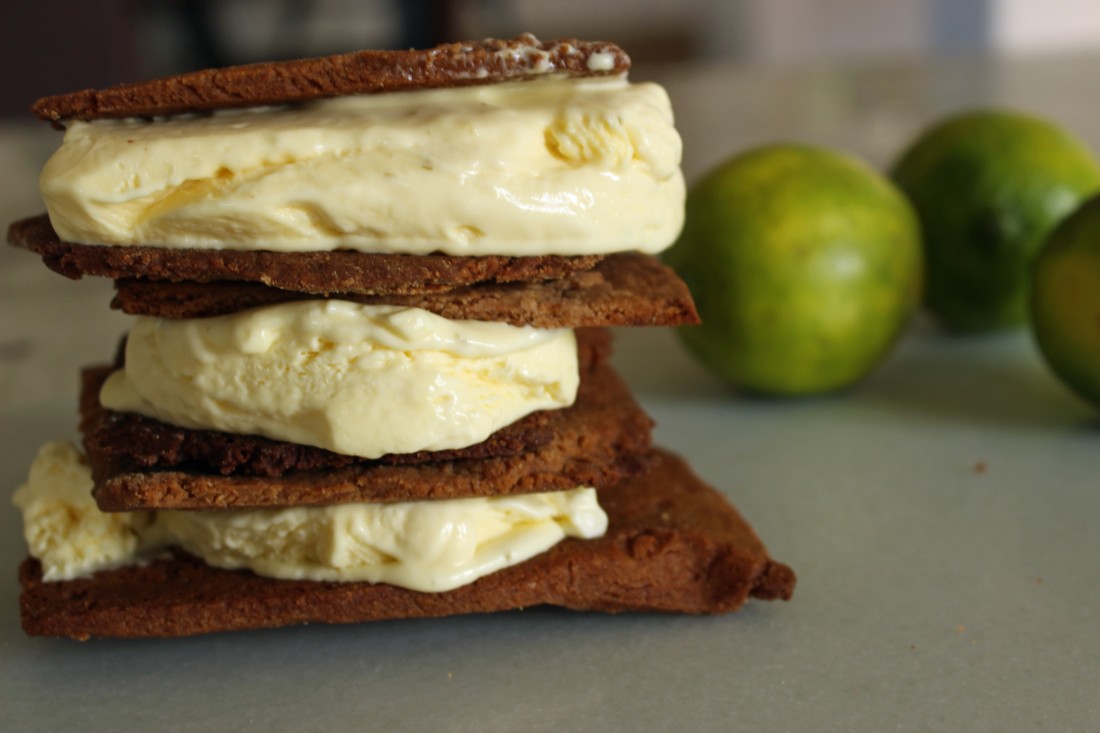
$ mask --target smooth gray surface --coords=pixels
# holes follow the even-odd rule
[[[179,640],[83,643],[25,638],[18,627],[15,569],[24,554],[17,513],[5,504],[0,514],[0,677],[0,728],[13,731],[390,730],[483,731],[641,730],[1074,731],[1097,730],[1100,669],[1100,481],[1100,422],[1050,377],[1025,334],[975,339],[952,339],[919,322],[880,371],[846,395],[792,402],[744,399],[695,367],[668,332],[631,332],[621,335],[617,362],[659,424],[657,438],[690,458],[699,473],[731,496],[780,559],[795,567],[801,579],[791,604],[755,603],[728,617],[605,616],[536,610],[513,614],[345,627],[314,627]],[[1005,102],[1044,111],[1072,125],[1095,146],[1100,134],[1092,92],[1096,58],[1012,63],[834,70],[766,75],[721,69],[680,71],[667,76],[687,145],[686,167],[691,177],[735,148],[778,136],[844,146],[881,163],[927,118],[968,103]],[[100,281],[69,282],[45,270],[35,258],[3,247],[0,255],[0,484],[15,489],[40,442],[74,434],[77,367],[110,354],[126,320],[106,309],[110,286]],[[32,184],[43,155],[57,141],[47,130],[0,130],[3,220],[39,210]]]

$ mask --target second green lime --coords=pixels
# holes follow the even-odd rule
[[[1100,197],[1094,197],[1056,227],[1041,249],[1034,262],[1031,299],[1033,333],[1042,353],[1053,370],[1066,385],[1095,407],[1100,408]]]
[[[898,161],[892,175],[915,205],[923,228],[927,271],[926,306],[942,325],[953,331],[974,332],[1019,326],[1026,322],[1029,270],[1035,253],[1054,226],[1100,186],[1100,168],[1088,148],[1055,124],[1035,116],[985,109],[949,118],[923,133]]]
[[[856,159],[820,148],[790,144],[761,147],[730,159],[701,180],[689,191],[685,229],[665,260],[688,282],[704,324],[679,331],[686,345],[706,365],[733,384],[755,392],[779,395],[800,395],[827,392],[847,386],[869,372],[889,350],[919,299],[922,267],[918,223],[909,202],[887,179]]]

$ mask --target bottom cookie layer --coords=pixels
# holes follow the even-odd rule
[[[649,473],[600,491],[600,500],[611,521],[607,534],[598,540],[566,540],[542,555],[452,591],[437,594],[416,592],[387,585],[272,580],[247,572],[215,569],[183,554],[142,565],[100,572],[88,579],[43,583],[39,563],[29,558],[20,568],[22,624],[27,634],[85,639],[92,637],[166,637],[311,623],[342,623],[497,611],[549,604],[577,610],[721,613],[738,609],[750,596],[766,600],[790,598],[796,580],[791,568],[771,560],[755,532],[722,495],[699,480],[681,458],[658,451],[659,464]]]

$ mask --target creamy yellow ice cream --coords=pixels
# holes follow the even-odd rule
[[[260,575],[286,579],[385,583],[424,592],[439,592],[453,589],[546,551],[566,537],[595,538],[606,532],[607,520],[591,488],[530,495],[451,500],[244,511],[172,511],[106,514],[99,511],[91,496],[92,478],[80,455],[68,442],[44,445],[31,469],[29,482],[18,490],[13,500],[24,512],[24,531],[31,554],[41,561],[45,581],[66,580],[89,575],[99,570],[134,563],[168,546],[180,546],[213,566],[250,569]]]
[[[63,240],[85,243],[295,251],[343,249],[421,254],[439,251],[455,255],[583,255],[636,249],[653,253],[670,246],[683,222],[684,182],[680,171],[681,147],[666,92],[655,84],[629,84],[624,76],[598,79],[561,79],[334,98],[291,107],[221,111],[215,114],[155,120],[69,122],[63,144],[43,170],[39,184],[53,226]],[[589,63],[604,64],[597,54]]]
[[[265,576],[287,579],[384,583],[425,592],[440,592],[452,589],[545,552],[566,537],[595,538],[606,532],[607,517],[599,506],[594,488],[580,488],[569,491],[447,500],[244,511],[158,512],[154,528],[167,534],[169,542],[203,558],[210,565],[228,568],[246,568]]]
[[[15,492],[11,501],[23,512],[24,534],[30,554],[42,562],[44,581],[66,580],[133,562],[140,546],[135,527],[148,523],[150,516],[145,513],[104,513],[99,510],[91,496],[92,482],[89,468],[83,462],[82,457],[67,441],[44,444],[31,467],[27,483]]]
[[[127,339],[125,368],[110,375],[101,392],[101,403],[112,410],[136,412],[180,427],[264,436],[369,459],[387,454],[461,448],[480,443],[497,430],[534,411],[560,408],[573,404],[579,384],[576,338],[570,329],[538,329],[491,322],[449,320],[420,309],[329,300],[287,303],[211,318],[179,320],[137,317]]]

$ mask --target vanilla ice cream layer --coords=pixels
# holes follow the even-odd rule
[[[149,523],[148,513],[104,513],[98,509],[91,494],[93,484],[89,468],[69,442],[56,442],[43,445],[31,467],[27,483],[19,488],[12,497],[13,504],[23,511],[24,535],[31,555],[41,561],[44,581],[65,580],[132,563],[138,550],[139,542],[135,527]]]
[[[23,510],[25,535],[31,555],[42,563],[44,581],[57,581],[89,576],[97,571],[139,562],[169,546],[178,546],[218,568],[245,568],[267,577],[324,581],[385,583],[424,592],[447,591],[546,551],[566,537],[595,538],[605,533],[608,519],[598,504],[594,488],[519,496],[240,511],[181,511],[102,513],[93,502],[91,472],[71,444],[60,442],[45,445],[32,466],[28,483],[15,492],[14,503]]]
[[[279,304],[212,318],[179,320],[137,317],[127,339],[124,368],[112,373],[101,390],[100,401],[108,409],[138,413],[176,426],[264,436],[368,459],[388,454],[463,448],[482,442],[494,432],[532,412],[569,406],[574,402],[579,384],[577,345],[572,330],[517,327],[502,323],[449,320],[420,309],[358,304],[334,299]]]
[[[46,165],[39,183],[53,227],[64,241],[97,244],[297,251],[346,250],[423,254],[438,251],[453,255],[585,255],[636,249],[653,253],[673,243],[683,223],[684,183],[680,170],[681,148],[666,91],[654,84],[629,84],[624,77],[579,80],[556,79],[422,91],[349,96],[286,107],[220,111],[211,115],[159,119],[70,122],[62,145]]]

